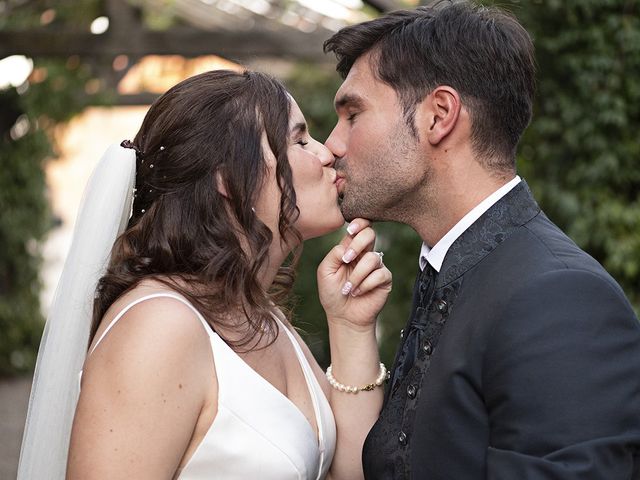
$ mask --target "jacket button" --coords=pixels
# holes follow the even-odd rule
[[[426,354],[430,356],[432,354],[433,350],[433,348],[430,342],[429,341],[425,341],[423,347],[423,349]]]
[[[448,309],[448,303],[443,299],[441,299],[437,302],[436,307],[437,311],[442,314],[446,313]]]
[[[417,389],[416,385],[412,384],[410,384],[407,388],[407,394],[410,399],[414,399],[416,397]]]
[[[403,339],[404,335],[404,329],[401,329],[400,334],[400,339]]]
[[[400,445],[405,446],[407,445],[407,436],[405,432],[401,431],[398,436],[398,441]]]

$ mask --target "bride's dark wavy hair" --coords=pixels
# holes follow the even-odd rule
[[[264,291],[258,280],[258,273],[266,262],[273,235],[269,228],[257,218],[253,210],[268,172],[262,140],[263,134],[276,160],[275,174],[281,195],[278,225],[280,240],[299,245],[302,238],[293,225],[299,213],[287,155],[290,103],[288,93],[278,81],[262,73],[218,70],[197,75],[177,84],[154,102],[133,142],[123,143],[137,151],[136,192],[132,216],[126,230],[115,242],[107,272],[99,281],[95,298],[91,338],[109,307],[122,295],[145,279],[156,279],[188,298],[198,309],[212,326],[241,326],[245,335],[231,343],[238,347],[254,347],[266,332],[278,334],[278,328],[271,315],[275,305],[282,304],[291,288],[299,250],[294,248],[293,258],[288,267],[281,267],[270,291]],[[226,197],[218,191],[219,180],[224,186]],[[229,319],[232,312],[239,312],[242,318]]]

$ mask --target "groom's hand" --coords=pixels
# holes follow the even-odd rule
[[[342,239],[327,255],[318,267],[317,275],[320,300],[324,308],[329,322],[337,322],[356,329],[368,329],[375,324],[376,317],[385,303],[392,286],[392,275],[382,261],[382,255],[373,251],[376,236],[368,220],[356,219],[350,223],[346,234]]]

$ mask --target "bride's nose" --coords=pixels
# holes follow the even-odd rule
[[[323,144],[317,141],[317,155],[321,162],[323,166],[327,167],[331,167],[334,162],[334,156],[328,148]]]

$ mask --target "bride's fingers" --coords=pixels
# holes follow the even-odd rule
[[[347,280],[342,289],[343,295],[346,295],[358,289],[364,280],[371,275],[374,271],[379,270],[386,269],[383,264],[381,257],[378,253],[372,252],[367,252],[360,258],[349,275]]]
[[[361,218],[357,218],[352,220],[347,227],[347,232],[340,242],[346,249],[350,243],[355,236],[364,229],[371,225],[371,221]]]
[[[333,247],[327,254],[323,260],[320,264],[318,268],[318,274],[323,276],[328,275],[334,275],[340,268],[344,266],[344,263],[342,259],[346,251],[344,245],[338,244]]]
[[[386,288],[389,293],[391,291],[392,283],[392,273],[385,267],[373,271],[373,272],[361,282],[359,286],[353,289],[351,295],[355,297],[366,293],[377,288]]]
[[[364,252],[372,250],[374,245],[376,236],[374,231],[371,227],[366,227],[355,235],[348,244],[344,245],[345,251],[342,260],[345,263],[349,263],[356,259]]]

